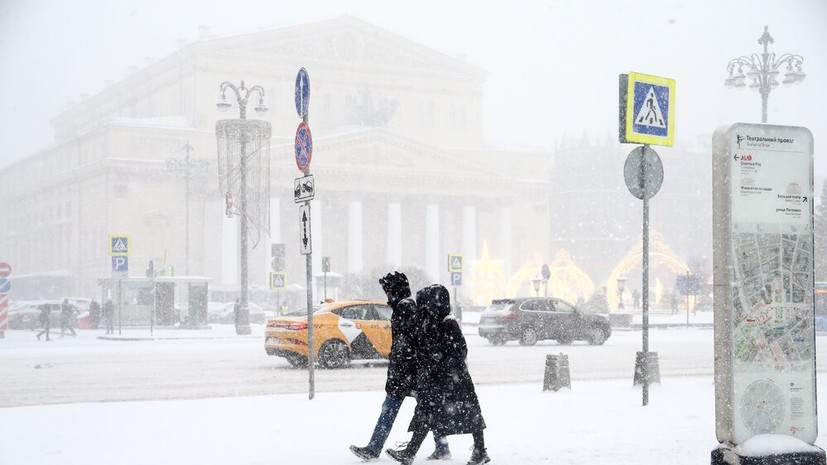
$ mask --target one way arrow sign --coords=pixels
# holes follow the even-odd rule
[[[308,203],[300,205],[300,251],[302,255],[306,255],[311,254],[312,250],[311,231],[311,227],[310,208]]]

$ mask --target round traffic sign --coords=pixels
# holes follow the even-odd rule
[[[0,277],[6,277],[10,275],[11,273],[11,267],[9,263],[5,262],[0,262]]]
[[[639,199],[649,199],[655,195],[659,190],[663,181],[663,165],[657,153],[647,145],[633,149],[629,154],[625,163],[624,170],[624,177],[627,187],[632,195]]]
[[[305,123],[301,122],[297,129],[295,140],[295,158],[298,169],[303,172],[306,172],[309,167],[311,161],[313,148],[312,137],[309,126]]]
[[[303,118],[308,114],[310,85],[309,82],[309,77],[306,69],[302,67],[297,74],[295,85],[295,105],[299,117]]]
[[[548,265],[544,263],[541,269],[541,274],[544,279],[544,280],[548,281],[550,277],[550,269]]]

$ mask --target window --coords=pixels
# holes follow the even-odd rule
[[[569,304],[566,302],[560,300],[556,300],[558,301],[555,301],[555,311],[565,313],[575,313],[575,309]]]
[[[343,318],[348,319],[359,320],[364,319],[364,316],[367,310],[366,306],[360,305],[356,305],[352,306],[346,307],[338,309],[333,312]]]

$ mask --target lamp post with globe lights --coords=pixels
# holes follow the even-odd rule
[[[228,217],[237,212],[240,220],[240,290],[239,309],[236,316],[236,334],[251,334],[249,319],[248,278],[248,235],[251,218],[249,213],[250,201],[265,202],[269,201],[269,141],[271,129],[269,122],[247,119],[246,110],[249,99],[254,95],[258,95],[258,103],[253,109],[261,115],[268,110],[264,102],[265,92],[261,86],[245,87],[244,80],[239,87],[225,80],[220,86],[220,100],[216,105],[220,111],[225,111],[232,107],[232,103],[227,101],[228,90],[234,96],[239,109],[239,119],[220,120],[216,124],[216,134],[219,141],[219,168],[222,191],[226,191]],[[252,206],[258,214],[253,216],[253,225],[259,230],[269,228],[267,213],[270,207],[257,204]],[[236,191],[237,210],[233,209],[235,201],[232,191]],[[255,181],[251,191],[250,181],[251,175]],[[258,190],[267,190],[260,196]],[[250,167],[251,162],[256,164]]]
[[[762,100],[762,123],[767,123],[767,105],[770,92],[779,85],[777,78],[781,68],[785,67],[784,79],[780,82],[786,85],[798,84],[807,76],[802,70],[803,56],[786,53],[779,56],[769,51],[768,46],[774,43],[774,38],[768,33],[768,26],[765,25],[764,32],[758,40],[759,44],[763,45],[763,54],[754,53],[749,56],[743,56],[730,60],[727,66],[729,75],[725,82],[726,86],[741,89],[748,85],[760,93]],[[744,81],[748,78],[750,80],[749,85]]]

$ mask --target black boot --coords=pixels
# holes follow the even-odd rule
[[[410,444],[408,446],[402,449],[386,449],[386,452],[390,457],[404,465],[411,465],[413,462],[416,454],[416,450],[411,450]]]
[[[486,451],[486,449],[480,449],[474,448],[471,457],[469,461],[466,465],[483,465],[489,463],[491,460]]]
[[[350,450],[353,454],[365,461],[373,460],[378,458],[379,453],[372,450],[367,447],[361,447],[350,445]]]

